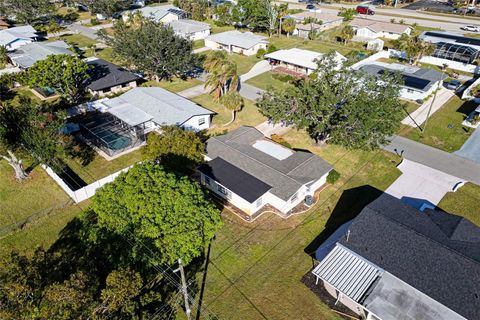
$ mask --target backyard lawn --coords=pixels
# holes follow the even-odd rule
[[[262,60],[261,58],[258,58],[254,55],[250,56],[246,56],[238,54],[229,54],[229,59],[233,61],[237,64],[237,71],[239,75],[245,74],[246,73],[258,62]]]
[[[250,84],[258,88],[265,90],[270,87],[277,88],[275,89],[280,89],[290,85],[290,84],[284,81],[280,80],[280,78],[285,75],[282,75],[277,73],[271,72],[266,72],[257,76],[246,81],[246,83]]]
[[[205,41],[202,39],[194,41],[193,42],[193,49],[196,49],[201,48],[205,46]]]
[[[199,80],[194,78],[187,79],[189,80],[185,80],[178,78],[174,78],[170,80],[163,80],[159,82],[155,81],[149,81],[142,84],[142,86],[149,87],[150,87],[154,86],[163,88],[170,91],[175,92],[177,93],[204,83]]]
[[[297,48],[315,51],[319,52],[326,53],[332,50],[338,51],[340,54],[345,55],[355,50],[363,50],[363,44],[356,42],[351,42],[346,45],[338,42],[328,41],[323,39],[307,40],[299,37],[273,36],[268,41],[275,46],[280,49]]]
[[[408,138],[448,152],[453,152],[459,149],[472,133],[472,129],[468,130],[461,124],[468,114],[475,109],[475,105],[472,101],[467,102],[463,101],[455,95],[439,110],[430,117],[427,123],[426,131],[422,133],[418,128],[403,126],[400,134]]]
[[[204,107],[217,113],[213,116],[213,122],[210,131],[215,131],[215,132],[227,130],[232,130],[242,125],[255,126],[267,120],[259,112],[254,102],[244,99],[245,105],[243,109],[237,113],[235,121],[227,126],[223,126],[231,120],[231,112],[221,105],[221,104],[214,101],[211,95],[207,94],[204,94],[192,99],[194,101]]]
[[[68,34],[66,35],[62,35],[58,37],[51,37],[47,40],[49,41],[53,41],[62,40],[69,44],[70,45],[79,48],[85,48],[97,43],[96,41],[80,34]]]

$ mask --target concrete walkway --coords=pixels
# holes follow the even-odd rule
[[[384,147],[384,150],[401,155],[406,159],[422,164],[429,167],[470,182],[480,185],[480,164],[451,153],[446,152],[411,140],[400,136],[394,136],[390,144]]]
[[[177,93],[179,95],[185,98],[193,98],[209,92],[209,90],[205,88],[204,89],[204,84],[201,84]]]
[[[271,67],[267,60],[263,60],[258,62],[248,71],[248,72],[242,75],[241,76],[241,81],[244,82],[261,74],[267,72],[271,70]]]
[[[264,136],[269,137],[274,134],[281,135],[285,134],[286,133],[291,130],[292,126],[286,127],[288,126],[283,126],[280,124],[270,124],[266,121],[256,126],[255,128],[264,134]]]
[[[402,120],[402,124],[404,124],[413,127],[417,127],[424,123],[427,118],[429,108],[432,103],[433,96],[421,105],[418,109],[413,112],[408,116]],[[441,88],[437,93],[436,97],[431,109],[429,117],[430,117],[444,105],[449,99],[455,95],[454,91],[445,88]]]
[[[422,211],[426,208],[434,209],[447,192],[456,191],[459,186],[463,185],[465,181],[461,179],[443,172],[409,160],[404,159],[398,167],[402,174],[385,192],[399,199],[403,202],[412,206]]]

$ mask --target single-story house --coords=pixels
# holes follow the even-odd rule
[[[263,49],[266,50],[268,42],[264,36],[256,35],[251,32],[241,32],[236,30],[210,35],[205,40],[205,46],[210,48],[214,50],[224,50],[230,53],[237,53],[249,56],[256,54],[259,49]]]
[[[302,75],[308,75],[317,69],[317,64],[316,60],[322,57],[324,55],[318,52],[307,50],[295,48],[280,50],[265,55],[265,57],[269,62],[273,68],[285,68],[288,73],[289,70]],[[343,62],[347,60],[345,57],[337,52],[335,52],[335,60],[340,68]]]
[[[0,30],[0,46],[4,46],[8,51],[12,51],[26,44],[36,41],[38,37],[37,32],[33,27],[29,25],[14,27],[8,29]]]
[[[37,62],[45,59],[51,55],[62,55],[60,54],[74,55],[74,53],[68,49],[69,45],[63,41],[55,41],[51,42],[36,42],[28,43],[8,53],[9,58],[12,62],[12,64],[22,69],[26,69],[32,66]]]
[[[217,195],[248,215],[252,216],[263,207],[268,205],[286,215],[294,208],[305,200],[305,196],[311,196],[325,184],[328,173],[332,170],[332,166],[317,155],[303,151],[295,151],[285,147],[267,138],[259,131],[252,127],[243,126],[235,130],[223,135],[213,137],[207,140],[206,147],[206,159],[209,161],[198,168],[200,175],[201,183]]]
[[[187,14],[186,12],[172,5],[160,5],[158,6],[148,6],[130,11],[125,11],[122,16],[122,19],[126,22],[129,18],[131,14],[135,14],[139,13],[146,18],[152,18],[155,22],[168,23],[172,21],[181,19],[186,18]]]
[[[87,64],[91,66],[90,74],[90,78],[88,81],[86,86],[88,90],[92,95],[101,97],[107,94],[120,92],[127,89],[136,87],[138,83],[142,78],[138,75],[110,62],[99,58],[92,57],[85,60]]]
[[[334,14],[323,13],[319,12],[314,12],[304,11],[304,12],[293,14],[288,15],[282,18],[282,20],[289,19],[293,19],[297,23],[293,35],[305,38],[308,38],[310,31],[320,32],[331,29],[342,25],[343,18],[338,16]],[[308,20],[312,21],[307,23]]]
[[[195,41],[196,40],[204,39],[210,35],[211,26],[206,23],[188,19],[183,19],[179,20],[174,20],[168,23],[168,24],[174,31],[177,35],[187,39]]]
[[[399,39],[402,34],[410,35],[412,28],[407,25],[397,24],[388,22],[376,21],[363,18],[354,18],[349,24],[353,29],[357,38],[365,40],[380,38],[394,39]]]
[[[318,285],[323,285],[330,295],[364,319],[385,320],[403,319],[408,320],[455,320],[480,319],[480,228],[465,218],[440,211],[427,209],[423,213],[388,194],[384,194],[365,207],[357,217],[343,225],[326,240],[318,249],[315,254],[318,264],[312,271]]]
[[[434,91],[441,87],[443,82],[448,76],[432,69],[427,69],[416,67],[393,63],[391,64],[380,62],[372,62],[371,64],[367,64],[360,67],[360,70],[369,74],[379,76],[379,77],[386,72],[390,72],[393,73],[398,72],[403,76],[404,83],[400,92],[400,96],[405,99],[414,100],[422,100],[434,93]]]
[[[461,35],[453,33],[436,31],[428,31],[421,34],[420,38],[425,41],[436,45],[436,50],[432,56],[438,58],[455,61],[463,63],[472,64],[476,59],[480,58],[480,39],[471,38]]]

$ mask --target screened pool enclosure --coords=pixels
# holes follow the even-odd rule
[[[438,42],[433,56],[439,58],[456,61],[469,64],[473,63],[479,56],[479,51],[474,48],[469,46],[452,43],[442,42]]]

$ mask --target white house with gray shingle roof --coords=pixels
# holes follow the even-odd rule
[[[24,45],[32,42],[36,40],[38,36],[36,30],[30,25],[15,27],[3,30],[0,31],[0,46],[4,46],[8,51],[12,51]]]
[[[132,14],[139,14],[146,18],[152,18],[155,22],[168,23],[172,21],[181,19],[185,17],[186,13],[182,10],[172,5],[166,5],[152,6],[148,6],[130,11],[125,11],[122,16],[122,18],[126,23],[129,19]]]
[[[360,40],[367,40],[379,38],[395,39],[399,39],[402,34],[410,35],[412,28],[408,25],[379,21],[371,20],[363,18],[354,18],[349,24],[353,29],[357,38]]]
[[[192,40],[192,41],[204,39],[210,35],[210,31],[211,29],[210,25],[206,23],[188,19],[183,19],[179,20],[175,20],[168,23],[168,25],[174,30],[175,34],[186,39]]]
[[[34,42],[26,44],[20,47],[13,51],[8,53],[10,59],[14,65],[22,69],[26,69],[32,66],[37,62],[45,59],[51,55],[59,55],[61,54],[74,55],[74,53],[68,49],[69,45],[63,41],[54,41],[52,42]]]
[[[206,157],[209,161],[198,168],[201,176],[201,182],[216,194],[225,199],[251,217],[266,205],[272,206],[283,214],[288,214],[291,210],[304,201],[306,196],[312,195],[325,184],[328,173],[332,170],[332,166],[318,156],[308,152],[289,149],[267,138],[259,131],[252,127],[243,126],[227,134],[210,138],[206,144]]]
[[[230,53],[238,53],[243,55],[250,56],[256,54],[259,49],[264,49],[266,50],[268,42],[264,36],[256,35],[251,32],[242,32],[235,30],[229,31],[211,35],[205,39],[205,46],[214,50],[224,50]]]

